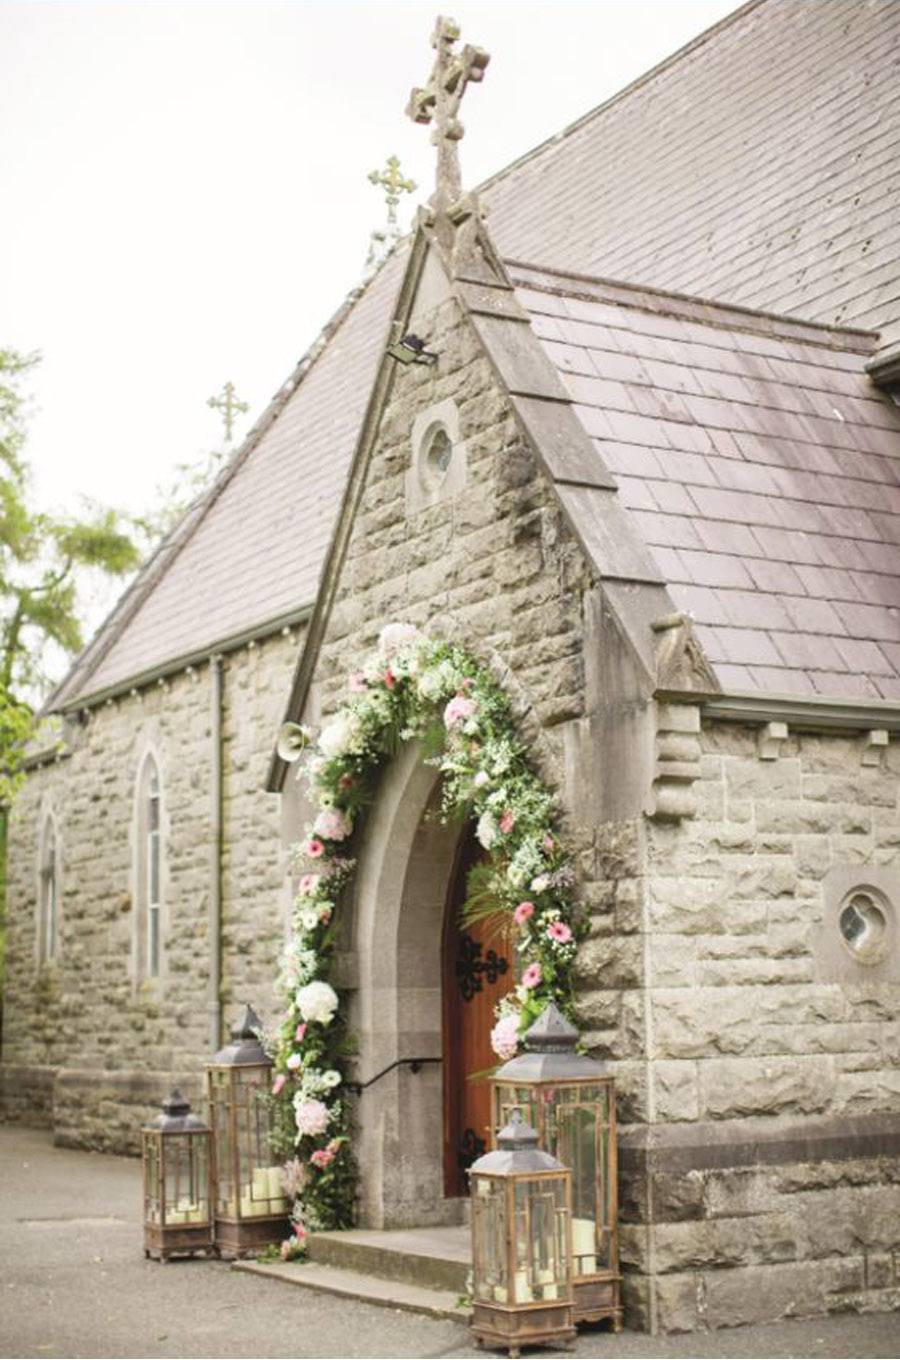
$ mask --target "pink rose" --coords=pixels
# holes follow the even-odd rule
[[[499,824],[501,833],[507,835],[511,832],[515,825],[516,821],[516,814],[510,809],[506,809],[502,815]]]
[[[532,989],[538,986],[542,979],[542,972],[540,963],[536,962],[530,965],[525,971],[522,977],[522,985],[528,989]]]
[[[312,837],[306,844],[306,854],[311,858],[320,858],[325,852],[325,847],[322,841],[316,837]]]
[[[276,1096],[280,1094],[286,1083],[287,1079],[285,1074],[279,1072],[274,1079],[272,1089],[272,1094]]]
[[[454,698],[449,701],[444,710],[444,723],[447,728],[451,729],[462,724],[472,717],[477,710],[477,703],[461,694],[457,694]]]
[[[307,1027],[306,1023],[302,1023],[297,1026],[295,1033],[295,1042],[300,1043],[303,1041]]]
[[[287,1066],[290,1071],[296,1071],[301,1067],[302,1061],[301,1054],[293,1053],[287,1058]]]
[[[318,1149],[312,1153],[309,1160],[312,1165],[321,1170],[327,1167],[334,1158],[334,1152],[329,1148]]]
[[[535,907],[532,901],[521,901],[515,909],[513,914],[513,918],[516,925],[520,926],[534,914]]]
[[[388,668],[383,675],[383,682],[388,690],[393,690],[396,685],[396,679],[390,668]]]
[[[365,693],[368,688],[364,674],[361,670],[350,675],[349,680],[349,687],[352,693]]]
[[[556,921],[549,925],[547,932],[547,936],[554,941],[561,943],[568,943],[572,938],[572,931],[569,925],[561,921]]]

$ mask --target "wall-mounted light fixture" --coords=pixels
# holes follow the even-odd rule
[[[438,361],[438,354],[426,350],[424,341],[414,333],[410,332],[402,336],[402,338],[389,346],[387,352],[390,357],[403,365],[418,364],[432,365]]]

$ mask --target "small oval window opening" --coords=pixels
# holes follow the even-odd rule
[[[436,483],[443,479],[448,469],[452,458],[453,448],[452,442],[444,426],[438,426],[428,440],[424,461],[429,480]]]
[[[873,961],[879,956],[885,939],[887,924],[885,913],[868,894],[857,893],[846,903],[839,916],[839,928],[846,947],[859,961]]]

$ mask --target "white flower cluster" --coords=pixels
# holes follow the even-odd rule
[[[336,992],[327,982],[315,980],[300,988],[296,993],[295,1002],[298,1011],[305,1022],[326,1025],[330,1024],[337,1009],[338,999]]]

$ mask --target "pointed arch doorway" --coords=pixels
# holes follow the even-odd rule
[[[360,1227],[379,1229],[461,1223],[467,1202],[465,1169],[477,1145],[466,1133],[487,1142],[488,1084],[467,1079],[496,1063],[489,1041],[495,1001],[514,984],[512,952],[498,948],[498,941],[486,926],[459,931],[459,909],[466,897],[466,875],[480,850],[470,828],[440,820],[438,774],[424,762],[417,743],[408,743],[386,769],[361,844],[346,946],[352,971],[350,1021],[358,1041],[358,1072],[362,1087],[354,1112],[358,1143]],[[491,967],[490,950],[507,965]]]
[[[497,1003],[514,985],[514,964],[510,932],[487,920],[464,925],[460,916],[468,894],[469,873],[489,858],[468,826],[460,839],[447,898],[442,941],[444,1120],[444,1194],[449,1198],[468,1195],[467,1168],[490,1147],[490,1091],[487,1074],[497,1061],[489,1040]]]

